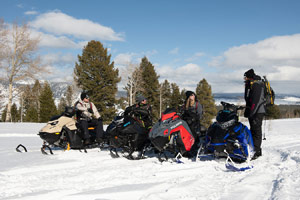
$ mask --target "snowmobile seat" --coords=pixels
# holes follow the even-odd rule
[[[66,105],[65,110],[63,114],[65,116],[69,117],[73,117],[75,115],[75,111],[74,107],[68,106],[67,107]]]

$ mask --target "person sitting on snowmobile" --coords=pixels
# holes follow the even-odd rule
[[[197,97],[195,93],[191,91],[186,91],[186,98],[185,103],[182,107],[182,119],[184,119],[188,124],[192,132],[194,137],[197,138],[198,135],[199,137],[200,131],[200,119],[202,118],[203,112],[202,106],[198,100],[197,101]]]
[[[76,111],[77,119],[80,125],[83,130],[83,134],[84,144],[87,145],[91,143],[90,139],[90,135],[88,129],[88,127],[95,127],[96,129],[96,142],[98,143],[102,143],[103,141],[103,123],[99,113],[96,107],[93,103],[89,101],[89,97],[86,92],[82,92],[80,98],[80,100],[75,103],[75,107]],[[95,118],[92,117],[94,116]]]
[[[152,109],[150,105],[148,103],[147,105],[147,100],[143,95],[139,95],[136,99],[137,104],[135,104],[126,108],[124,114],[125,118],[126,116],[130,116],[137,120],[147,131],[151,131],[150,130],[152,126]]]

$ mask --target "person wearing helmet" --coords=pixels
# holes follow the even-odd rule
[[[150,130],[152,126],[152,109],[150,105],[148,103],[146,98],[142,95],[138,95],[136,99],[136,104],[133,105],[126,108],[124,114],[124,116],[130,116],[134,118],[141,123],[143,127],[144,127],[148,130]]]

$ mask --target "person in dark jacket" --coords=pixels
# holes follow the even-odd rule
[[[133,105],[126,108],[124,114],[124,116],[130,116],[137,120],[146,130],[150,131],[150,130],[152,126],[152,110],[151,106],[147,103],[147,99],[142,95],[138,95],[140,96],[137,96],[136,101],[137,103]]]
[[[191,91],[188,91],[184,94],[186,94],[186,98],[185,103],[183,106],[183,113],[182,117],[188,124],[192,131],[195,138],[196,139],[198,135],[199,137],[200,131],[200,119],[201,119],[203,114],[203,110],[202,106],[198,100],[197,101],[197,97],[195,93]]]
[[[244,115],[249,120],[251,133],[252,133],[255,151],[255,153],[252,159],[255,159],[262,155],[261,145],[262,141],[262,123],[264,115],[266,111],[265,108],[264,89],[264,85],[262,81],[260,76],[256,75],[253,69],[251,69],[244,73],[245,87],[245,92],[244,96],[246,103],[246,107]]]
[[[99,113],[96,107],[93,103],[89,101],[89,97],[86,92],[82,92],[80,98],[80,100],[76,102],[75,108],[77,111],[77,119],[79,123],[83,130],[83,134],[84,144],[87,145],[91,143],[90,138],[90,136],[88,128],[91,127],[95,127],[96,129],[96,142],[100,144],[101,143],[103,143],[103,123]]]

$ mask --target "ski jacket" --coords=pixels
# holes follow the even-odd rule
[[[151,128],[152,124],[152,109],[150,105],[146,104],[135,104],[131,106],[130,106],[125,109],[124,116],[130,116],[137,120],[139,122],[146,128]]]
[[[198,100],[196,100],[195,104],[193,106],[189,106],[187,110],[185,107],[185,105],[183,105],[183,110],[188,112],[196,114],[197,118],[197,120],[198,120],[202,119],[203,115],[203,110],[202,106]]]
[[[76,103],[75,108],[78,112],[79,111],[80,115],[79,113],[80,116],[76,116],[81,120],[91,120],[93,116],[97,119],[100,118],[100,115],[95,105],[91,102],[89,102],[87,103],[81,100],[80,100]]]
[[[264,89],[264,84],[262,81],[260,76],[255,75],[253,80],[247,81],[245,83],[245,92],[244,96],[246,103],[246,108],[244,116],[249,118],[253,117],[256,113],[264,113],[266,112],[265,108]]]

